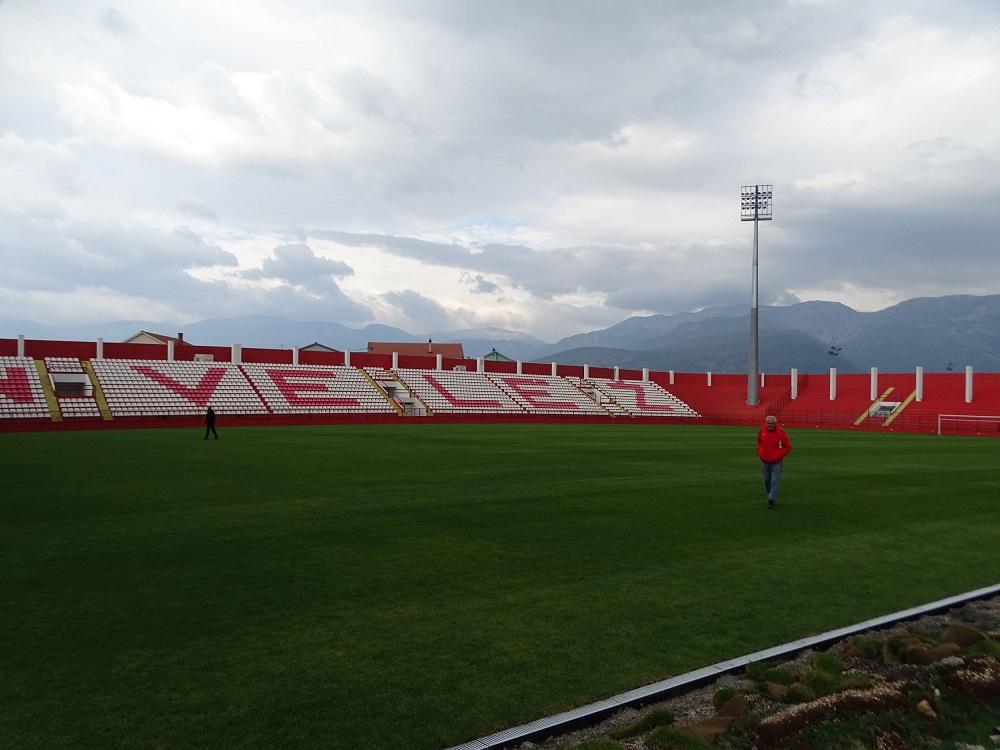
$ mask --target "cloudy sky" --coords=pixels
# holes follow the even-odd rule
[[[1000,62],[1000,5],[993,0],[687,2],[431,0],[338,3],[321,0],[121,2],[0,0],[0,316],[57,324],[133,319],[179,322],[247,314],[334,321],[354,327],[380,321],[415,332],[500,325],[551,340],[639,315],[748,303],[752,229],[738,220],[740,184],[773,182],[775,221],[761,225],[761,302],[832,299],[869,311],[913,296],[1000,292]]]

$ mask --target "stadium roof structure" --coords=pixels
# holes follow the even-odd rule
[[[511,362],[516,360],[503,354],[497,351],[495,347],[491,351],[491,352],[484,356],[484,360],[494,361]]]
[[[166,344],[171,341],[176,345],[190,346],[190,343],[184,340],[183,333],[178,333],[176,337],[141,330],[131,337],[123,341],[123,343],[156,344]]]
[[[465,359],[462,343],[433,343],[429,339],[426,344],[409,342],[368,342],[367,352],[375,354],[390,354],[394,352],[403,355],[420,355],[427,356],[440,354],[444,357],[458,359]]]
[[[300,347],[300,351],[315,351],[336,353],[342,351],[315,341],[308,345]]]

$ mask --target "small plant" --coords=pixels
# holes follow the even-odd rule
[[[804,678],[805,685],[817,696],[827,695],[836,691],[840,684],[841,679],[839,674],[832,674],[823,670],[817,669],[813,669]]]
[[[858,636],[851,639],[850,644],[859,651],[864,658],[874,660],[880,660],[882,656],[883,641],[875,638],[864,636]]]
[[[853,689],[859,689],[871,687],[874,683],[872,679],[865,675],[858,673],[843,675],[837,687],[837,691]]]
[[[776,666],[772,663],[762,662],[756,662],[747,666],[747,672],[750,677],[756,681],[763,682],[769,682],[782,685],[790,685],[794,680],[794,675],[792,671],[786,668],[781,668]]]
[[[706,750],[710,747],[674,729],[667,727],[661,727],[647,737],[645,743],[648,750]]]
[[[674,717],[671,711],[667,709],[657,709],[651,711],[640,717],[633,723],[621,729],[612,732],[610,735],[616,739],[623,739],[638,736],[658,727],[663,727],[673,723]]]
[[[714,707],[718,710],[737,695],[737,691],[729,687],[723,687],[715,692],[712,700]]]
[[[1000,661],[1000,642],[990,639],[985,639],[970,645],[962,649],[963,653],[980,656],[990,656],[999,661]]]
[[[795,683],[789,687],[784,699],[788,703],[802,703],[809,702],[816,699],[818,695],[816,690],[815,690],[807,684],[801,683]]]
[[[812,664],[815,669],[833,675],[839,675],[843,672],[844,666],[844,662],[842,658],[830,652],[817,652],[812,655]]]

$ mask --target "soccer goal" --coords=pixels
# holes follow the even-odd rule
[[[937,420],[937,434],[942,435],[944,430],[954,433],[970,433],[979,434],[1000,432],[1000,415],[939,414]]]

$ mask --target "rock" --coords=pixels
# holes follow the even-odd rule
[[[938,718],[936,713],[928,701],[925,699],[917,703],[916,707],[917,711],[923,715],[933,719]]]
[[[988,635],[992,640],[996,641],[1000,641],[1000,629],[998,629],[989,631]]]
[[[970,645],[984,639],[983,634],[977,630],[968,626],[956,623],[948,626],[941,635],[941,640],[953,642],[963,647]]]
[[[991,732],[989,736],[990,740],[996,745],[1000,745],[1000,726],[996,726]]]
[[[922,644],[908,647],[905,653],[905,658],[907,663],[922,665],[930,664],[935,658],[930,648]]]
[[[945,657],[936,662],[935,666],[945,669],[949,669],[963,666],[965,662],[964,658],[957,656],[951,656]]]
[[[678,731],[695,740],[710,745],[715,743],[716,739],[727,733],[735,721],[732,716],[715,716],[678,728]]]
[[[783,700],[787,694],[789,689],[788,686],[770,682],[765,683],[765,690],[770,697],[779,700]]]
[[[939,644],[939,645],[930,650],[935,660],[945,659],[946,658],[955,656],[960,653],[961,648],[957,643],[951,642]]]

